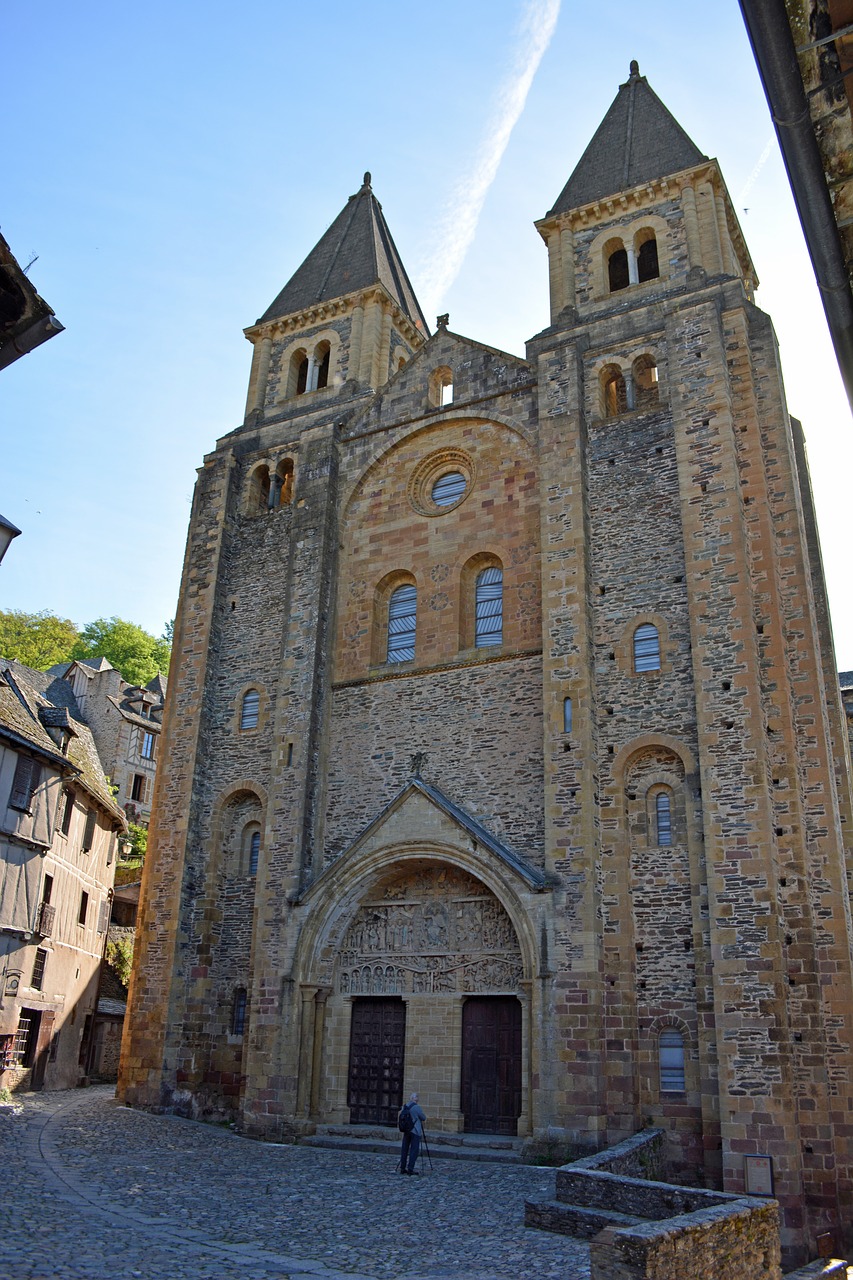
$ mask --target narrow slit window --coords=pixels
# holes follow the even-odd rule
[[[258,726],[260,697],[258,690],[250,690],[245,693],[242,703],[240,726],[241,730],[254,729]]]
[[[638,672],[660,670],[661,663],[660,656],[660,643],[657,628],[652,624],[642,624],[634,631],[633,644],[634,670]]]
[[[572,730],[573,715],[572,700],[570,697],[565,697],[563,704],[563,731],[567,734],[571,734]]]
[[[415,652],[417,596],[416,588],[412,585],[404,585],[397,588],[392,594],[389,601],[387,660],[390,664],[414,660]]]
[[[250,837],[249,854],[249,874],[254,877],[257,874],[259,859],[261,836],[258,830],[252,832]]]
[[[684,1092],[686,1088],[684,1042],[681,1033],[673,1029],[666,1029],[659,1034],[659,1069],[661,1093]]]
[[[235,1036],[242,1036],[245,1030],[247,1003],[247,990],[241,987],[235,990],[233,999],[231,1025],[231,1034]]]
[[[475,588],[475,648],[502,645],[502,622],[503,576],[501,567],[490,567],[481,571],[477,576]]]
[[[672,842],[672,819],[670,795],[666,792],[659,792],[655,798],[656,842],[658,846],[670,846]]]

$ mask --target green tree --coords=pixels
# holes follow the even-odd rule
[[[132,968],[134,942],[132,937],[127,934],[115,940],[107,941],[105,955],[107,962],[115,971],[120,981],[125,988],[129,985]]]
[[[75,659],[106,658],[130,684],[145,685],[159,672],[168,674],[171,647],[164,637],[157,638],[135,624],[116,617],[108,619],[100,618],[84,627],[70,654]]]
[[[124,860],[130,862],[134,861],[143,862],[147,851],[147,843],[148,831],[145,827],[129,821],[127,840],[130,848]]]
[[[44,670],[63,661],[70,661],[72,652],[79,635],[76,625],[68,619],[63,619],[45,610],[37,613],[28,613],[21,611],[0,611],[0,656],[17,661],[37,670]]]

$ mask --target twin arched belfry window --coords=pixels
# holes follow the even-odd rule
[[[474,584],[474,648],[499,647],[503,642],[503,572],[500,566],[488,566],[477,574]],[[388,602],[386,661],[390,664],[413,661],[415,656],[417,621],[417,588],[411,584],[403,584],[393,591]]]

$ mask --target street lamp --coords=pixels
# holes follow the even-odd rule
[[[22,531],[0,514],[0,562],[2,562],[6,552],[13,539],[21,533]]]

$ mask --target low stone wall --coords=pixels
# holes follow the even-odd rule
[[[611,1147],[573,1162],[573,1168],[602,1171],[627,1177],[658,1179],[662,1171],[665,1133],[664,1129],[655,1128],[645,1130]]]
[[[625,1177],[609,1172],[580,1167],[584,1162],[576,1163],[556,1173],[557,1199],[562,1202],[583,1205],[599,1209],[614,1211],[653,1221],[660,1221],[704,1209],[744,1202],[743,1198],[729,1193],[693,1188],[640,1178]],[[762,1204],[765,1202],[751,1199],[750,1203]]]
[[[782,1280],[777,1202],[742,1199],[734,1203],[700,1210],[673,1220],[623,1227],[606,1227],[590,1242],[591,1280]]]

